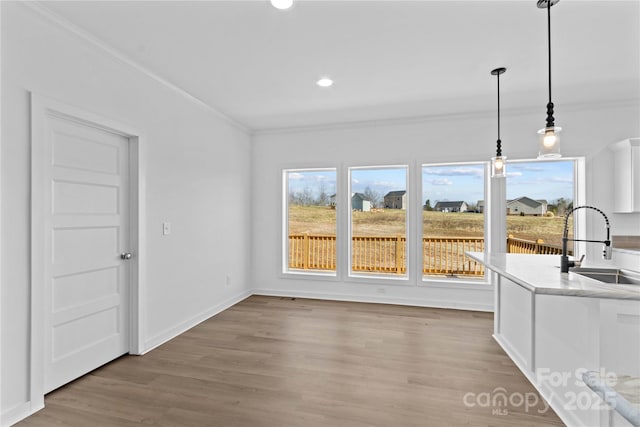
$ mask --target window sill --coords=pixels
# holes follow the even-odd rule
[[[293,271],[288,271],[280,273],[280,277],[286,279],[300,279],[311,280],[334,281],[339,281],[336,272],[326,272],[309,270],[305,271]]]
[[[410,280],[408,276],[391,276],[371,274],[365,274],[351,273],[346,276],[344,280],[345,283],[351,283],[367,285],[377,285],[406,286],[415,287],[415,283]]]
[[[492,289],[493,285],[489,281],[487,275],[483,279],[479,280],[457,279],[442,279],[422,278],[418,285],[419,287],[430,288],[445,288],[468,289],[477,289],[481,290]]]

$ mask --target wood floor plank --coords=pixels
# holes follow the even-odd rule
[[[563,425],[554,412],[541,403],[529,408],[513,404],[498,408],[502,414],[467,397],[504,389],[506,393],[519,393],[531,400],[541,399],[523,375],[492,339],[493,314],[467,311],[288,298],[253,296],[143,356],[125,356],[47,395],[44,409],[23,421],[19,426],[129,426],[136,425],[169,426],[278,427],[353,426],[559,426]]]

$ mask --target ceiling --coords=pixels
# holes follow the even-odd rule
[[[501,77],[502,110],[539,107],[542,124],[547,100],[547,40],[546,11],[536,8],[536,0],[468,1],[298,1],[292,9],[280,12],[265,1],[236,0],[232,1],[47,1],[41,5],[136,63],[252,130],[295,127],[496,110],[496,79],[489,71],[501,65],[508,69]],[[552,8],[553,98],[558,111],[562,105],[640,99],[640,1],[600,1],[564,0]],[[328,75],[336,81],[331,88],[316,87],[315,80]]]

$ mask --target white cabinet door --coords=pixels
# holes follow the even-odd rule
[[[640,212],[640,138],[631,138],[612,145],[610,148],[613,152],[613,165],[612,172],[614,175],[613,187],[614,201],[614,212],[626,213],[635,212]]]
[[[499,292],[499,330],[496,337],[512,359],[517,363],[520,368],[528,372],[533,369],[532,350],[532,295],[530,291],[500,275]]]
[[[44,391],[48,392],[96,368],[128,351],[128,332],[129,270],[128,263],[122,260],[120,254],[129,251],[128,182],[129,175],[128,156],[128,141],[125,137],[57,116],[48,116],[46,121],[45,178],[48,188],[45,192],[45,273],[45,352]]]
[[[535,341],[536,379],[539,389],[553,400],[555,410],[567,425],[586,426],[598,426],[601,411],[590,409],[594,407],[604,407],[597,396],[582,382],[582,371],[599,369],[599,333],[600,325],[599,321],[600,299],[592,298],[538,294],[536,298],[535,323]]]
[[[601,366],[610,372],[616,373],[616,375],[629,375],[635,377],[640,377],[640,301],[624,300],[601,300],[600,348]]]

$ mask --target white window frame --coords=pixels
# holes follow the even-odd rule
[[[555,159],[525,159],[507,160],[507,176],[509,175],[509,164],[526,163],[544,163],[574,161],[573,176],[574,183],[573,196],[573,207],[581,206],[586,204],[586,159],[582,156],[577,157],[563,157]],[[581,209],[573,212],[573,236],[577,239],[583,239],[586,234],[586,209]],[[579,258],[581,255],[586,253],[586,242],[574,242],[574,257]]]
[[[422,216],[422,199],[419,204],[418,218],[420,218],[418,228],[419,238],[415,250],[417,254],[419,270],[418,274],[420,278],[418,285],[426,287],[462,288],[477,289],[488,286],[492,286],[490,282],[490,276],[486,268],[484,277],[475,279],[451,277],[429,276],[423,274],[423,269],[424,261],[422,257],[422,238],[424,234]],[[443,167],[473,165],[474,166],[482,166],[484,171],[483,186],[485,205],[489,198],[490,184],[490,163],[486,161],[468,161],[464,162],[439,162],[435,163],[421,162],[418,166],[419,170],[418,177],[418,193],[421,199],[423,191],[422,184],[423,167]],[[484,230],[483,234],[486,247],[488,236],[488,223],[486,213],[484,219]]]
[[[326,167],[309,167],[281,168],[282,189],[281,234],[282,239],[281,252],[281,260],[280,277],[307,277],[315,279],[337,281],[340,275],[340,236],[338,231],[339,225],[340,210],[338,201],[341,193],[339,181],[340,179],[339,169],[334,166]],[[289,268],[289,206],[289,183],[288,177],[290,173],[301,172],[323,172],[321,171],[334,172],[336,177],[336,271],[328,271],[292,269]]]
[[[415,168],[410,163],[388,164],[382,164],[378,163],[370,165],[351,165],[345,166],[346,190],[343,194],[342,200],[348,208],[346,214],[342,215],[342,219],[346,233],[344,252],[348,255],[345,261],[346,273],[343,281],[348,282],[379,285],[385,283],[395,285],[413,286],[414,281],[413,252],[413,246],[412,241],[415,240],[411,231],[411,224],[416,221],[412,217],[414,198],[412,195],[412,172]],[[402,275],[382,274],[359,272],[354,272],[352,268],[353,260],[352,235],[352,208],[350,195],[352,194],[352,170],[379,170],[392,169],[404,169],[408,203],[405,212],[406,273]]]
[[[480,290],[492,285],[490,281],[490,275],[485,274],[484,279],[475,279],[423,276],[422,271],[422,202],[422,168],[426,166],[479,165],[484,164],[484,199],[486,204],[491,199],[492,183],[490,176],[490,165],[488,161],[448,162],[434,162],[414,160],[410,162],[395,162],[391,164],[378,163],[370,164],[311,165],[282,166],[279,171],[282,182],[281,234],[282,238],[280,273],[280,277],[307,280],[323,280],[335,282],[365,284],[377,286],[390,285],[397,287],[407,286],[412,287]],[[351,217],[351,169],[377,169],[402,168],[406,170],[408,205],[406,211],[406,241],[407,271],[405,275],[398,277],[394,275],[352,272]],[[288,172],[334,171],[336,175],[336,271],[319,272],[319,271],[288,270]],[[566,157],[555,160],[542,160],[542,162],[574,160],[574,206],[585,205],[586,196],[585,157]],[[574,237],[584,236],[586,230],[585,209],[574,212]],[[489,232],[490,222],[485,215],[485,247],[491,237]],[[586,250],[586,243],[577,242],[575,254],[583,254]],[[508,164],[537,162],[537,159],[508,160]]]

